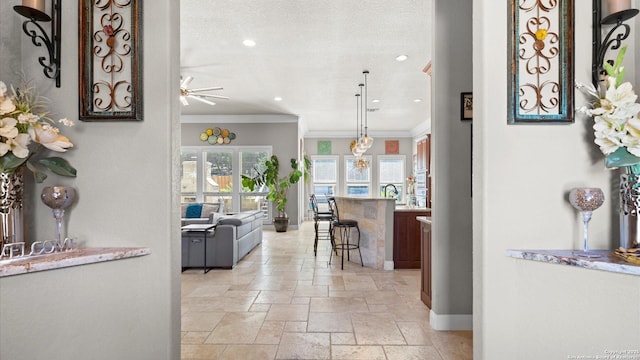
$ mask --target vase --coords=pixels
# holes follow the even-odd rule
[[[640,225],[640,218],[639,214],[640,208],[640,175],[631,173],[621,174],[620,183],[620,241],[619,246],[627,249],[640,247],[639,231]]]
[[[22,168],[12,172],[0,172],[0,256],[5,244],[14,243],[20,243],[24,241],[23,216],[23,181]]]

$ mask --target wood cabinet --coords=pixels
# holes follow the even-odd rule
[[[432,291],[432,286],[431,269],[432,265],[431,256],[431,223],[420,222],[421,230],[421,301],[431,309]]]
[[[416,220],[416,216],[430,216],[430,211],[426,210],[412,210],[408,211],[394,211],[394,223],[393,252],[394,268],[399,269],[421,269],[421,231],[420,222]]]
[[[416,170],[423,170],[428,168],[427,165],[428,161],[427,154],[428,156],[427,145],[428,138],[424,138],[426,139],[419,140],[417,143],[416,162]]]

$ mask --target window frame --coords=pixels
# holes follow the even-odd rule
[[[376,189],[382,193],[383,186],[388,184],[392,184],[399,188],[399,193],[397,198],[396,203],[404,203],[406,198],[406,186],[407,170],[406,155],[398,154],[392,155],[378,155],[376,161],[378,167],[377,176],[378,183]],[[382,168],[381,164],[383,160],[397,160],[401,162],[403,169],[403,174],[401,182],[387,182],[383,183],[381,174]]]
[[[225,209],[226,212],[238,211],[241,207],[241,200],[243,196],[266,196],[265,192],[246,192],[242,191],[240,154],[243,152],[258,152],[262,151],[267,152],[269,157],[273,154],[273,146],[226,146],[222,147],[208,146],[181,146],[181,155],[186,152],[192,152],[196,154],[196,190],[195,194],[191,192],[180,192],[181,199],[186,196],[195,196],[195,202],[204,202],[205,197],[210,196],[222,196],[226,197],[231,196],[231,203],[232,205],[230,209]],[[205,191],[206,152],[231,152],[233,175],[232,184],[233,192],[215,192]],[[265,219],[265,223],[269,222],[271,218],[271,206],[269,206],[269,217]]]
[[[373,181],[373,155],[362,155],[361,157],[369,162],[368,173],[368,181],[349,180],[349,167],[348,162],[353,161],[358,157],[352,155],[343,155],[344,175],[344,183],[343,187],[342,192],[345,196],[362,197],[372,197]],[[362,186],[366,184],[367,190],[368,188],[367,194],[361,195],[349,195],[349,186]]]

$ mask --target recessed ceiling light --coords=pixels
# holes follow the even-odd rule
[[[395,58],[395,59],[400,62],[404,61],[408,59],[408,56],[406,55],[400,55]]]
[[[278,102],[283,100],[283,98],[278,96],[276,97],[274,97],[274,101],[278,101]]]
[[[374,99],[373,98],[372,103],[378,103],[381,101],[378,99]]]
[[[414,102],[418,103],[422,101],[422,99],[418,98],[417,98],[413,100]]]
[[[254,47],[256,45],[255,41],[250,39],[247,39],[243,41],[243,45],[247,47]]]

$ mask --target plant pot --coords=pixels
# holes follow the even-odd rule
[[[273,223],[275,228],[276,232],[286,232],[288,227],[289,222],[289,218],[287,217],[274,217]]]

